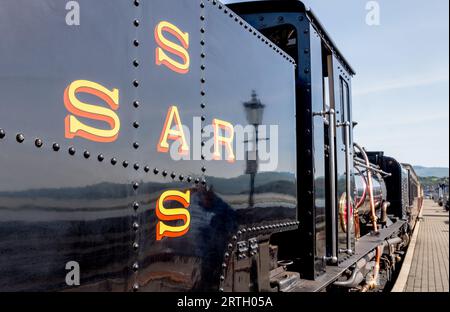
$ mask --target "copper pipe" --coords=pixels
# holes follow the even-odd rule
[[[372,175],[371,170],[367,170],[367,177],[369,196],[370,202],[371,216],[371,220],[374,232],[378,234],[378,227],[377,222],[376,209],[374,199],[373,188]],[[354,145],[361,153],[362,154],[365,161],[367,167],[370,167],[370,162],[367,155],[366,151],[357,144],[355,142]]]
[[[380,268],[381,257],[383,249],[383,245],[376,247],[376,261],[373,274],[370,280],[365,284],[361,290],[361,292],[366,292],[369,290],[373,289],[378,285],[378,281]]]

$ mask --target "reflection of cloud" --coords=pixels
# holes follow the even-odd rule
[[[394,90],[408,88],[427,86],[435,84],[449,81],[449,72],[441,73],[429,74],[424,76],[422,75],[418,76],[404,77],[399,78],[399,79],[381,82],[372,86],[365,87],[359,89],[355,87],[354,90],[354,96],[361,96],[369,94]]]

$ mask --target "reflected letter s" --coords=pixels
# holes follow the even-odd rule
[[[116,112],[119,107],[119,89],[109,90],[103,86],[94,82],[83,80],[78,80],[71,83],[66,89],[64,93],[64,103],[67,110],[74,115],[69,115],[65,119],[65,138],[72,139],[76,137],[81,137],[91,141],[98,142],[107,143],[115,141],[118,136],[120,128],[120,120]],[[76,97],[77,93],[84,93],[96,96],[105,102],[110,108],[90,104],[82,102]],[[101,129],[84,124],[75,116],[82,117],[107,123],[110,129]]]
[[[158,200],[156,206],[156,214],[159,220],[156,227],[156,240],[159,241],[164,237],[169,237],[174,238],[183,236],[189,231],[190,221],[190,212],[185,208],[188,208],[190,204],[190,190],[185,193],[173,190],[170,190],[163,193]],[[164,203],[168,201],[173,201],[181,204],[183,208],[165,208]],[[178,226],[170,226],[162,221],[175,221],[180,219],[185,224]]]
[[[164,65],[176,72],[181,74],[185,74],[189,72],[190,62],[190,56],[188,51],[189,45],[189,33],[184,33],[176,26],[166,21],[162,21],[155,27],[155,39],[159,47],[156,48],[156,65]],[[164,36],[164,33],[168,33],[178,40],[181,44],[174,43]],[[175,60],[166,53],[167,51],[181,60],[179,61]]]

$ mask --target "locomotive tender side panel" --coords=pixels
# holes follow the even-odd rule
[[[0,129],[5,132],[0,141],[0,290],[93,290],[97,291],[164,290],[215,290],[219,288],[225,254],[238,231],[250,229],[249,239],[295,228],[297,219],[294,66],[285,56],[276,52],[232,17],[210,1],[166,0],[141,1],[140,5],[122,0],[78,1],[81,15],[79,26],[74,16],[76,9],[59,0],[19,1],[0,3],[0,95]],[[266,154],[261,150],[257,161],[238,158],[234,161],[202,159],[214,133],[199,134],[216,120],[246,127],[249,123],[245,109],[255,96],[265,106],[261,125],[267,125],[267,132],[259,131],[259,140],[268,139]],[[186,196],[189,225],[185,231],[177,230],[188,224],[186,215],[178,214],[174,220],[162,212],[180,207],[180,195]],[[65,282],[74,262],[80,265],[80,286],[75,288]],[[173,137],[179,122],[183,125],[186,143]],[[252,124],[243,140],[252,141]],[[158,202],[166,192],[171,192],[166,202]],[[163,141],[169,141],[169,149],[165,150]],[[226,130],[215,134],[227,137]],[[242,142],[233,142],[234,150]],[[173,154],[187,158],[176,160]],[[225,157],[225,148],[218,152]]]

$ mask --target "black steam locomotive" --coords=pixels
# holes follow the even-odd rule
[[[421,206],[422,190],[412,166],[404,165],[380,152],[368,152],[353,141],[351,79],[355,73],[311,10],[298,1],[258,1],[224,5],[215,0],[35,0],[1,1],[0,7],[0,291],[321,291],[325,290],[366,291],[382,289],[391,279],[405,249]]]

